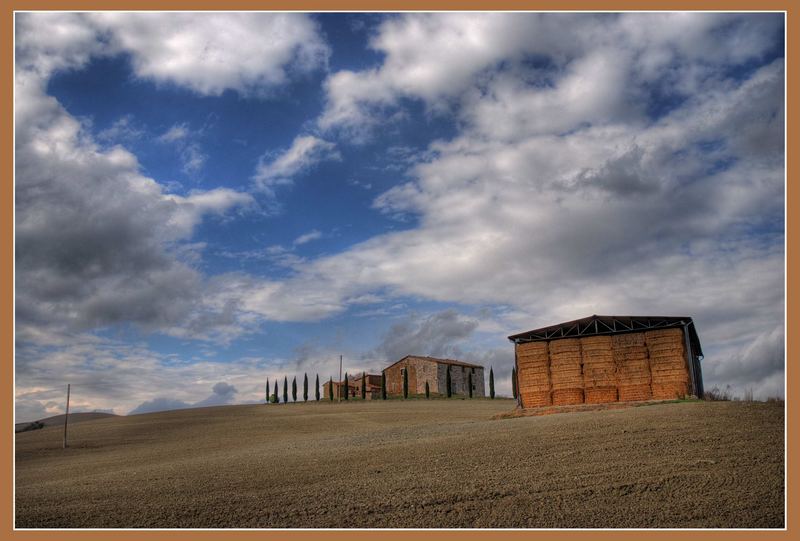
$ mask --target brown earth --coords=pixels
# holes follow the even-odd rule
[[[485,400],[389,401],[229,406],[110,418],[82,423],[70,429],[71,447],[61,449],[61,432],[56,426],[16,435],[16,524],[17,528],[116,527],[190,528],[199,527],[492,528],[659,527],[782,527],[784,523],[784,412],[782,404],[733,402],[680,402],[623,409],[492,420],[514,406],[510,400]]]

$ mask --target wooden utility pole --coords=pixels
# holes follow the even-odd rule
[[[338,396],[338,400],[339,404],[341,402],[342,386],[342,355],[340,355],[340,362],[339,381]]]
[[[69,410],[70,388],[70,383],[67,386],[67,396],[66,407],[65,418],[64,429],[63,444],[63,448],[67,448],[67,432],[68,420]]]

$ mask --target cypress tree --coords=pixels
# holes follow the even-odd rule
[[[361,397],[362,399],[366,399],[366,372],[362,372],[361,392]]]
[[[316,401],[319,401],[320,399],[319,380],[319,377],[317,373],[315,383],[315,395]]]
[[[279,402],[278,393],[278,380],[276,379],[274,386],[274,402],[277,403]]]
[[[386,379],[385,372],[382,371],[381,386],[381,396],[382,400],[386,400],[387,398],[386,383]]]
[[[285,376],[283,390],[283,400],[284,404],[288,403],[288,380],[287,376]]]
[[[292,396],[293,402],[297,402],[297,388],[296,377],[293,377],[292,388]]]
[[[347,373],[345,371],[344,386],[344,399],[347,400],[349,399],[349,382]]]
[[[330,401],[333,401],[334,397],[333,387],[332,376],[329,381],[329,397]]]
[[[449,399],[452,395],[452,384],[450,371],[450,367],[451,366],[447,365],[446,382],[446,395]]]
[[[303,396],[304,402],[308,400],[308,380],[307,375],[308,374],[304,373],[303,394]]]
[[[516,369],[514,366],[512,369],[512,394],[514,399],[517,399],[517,378]]]
[[[430,390],[428,381],[426,381],[425,386],[425,393],[426,399],[429,399],[430,397]]]
[[[403,398],[406,399],[408,398],[408,371],[407,369],[403,371]]]
[[[490,399],[494,399],[495,395],[494,382],[493,370],[491,366],[490,368],[489,381],[490,395]]]
[[[471,371],[468,375],[468,388],[469,398],[473,398],[472,380],[473,382],[472,375]],[[490,376],[491,374],[491,368],[490,370]]]
[[[267,377],[266,381],[265,390],[265,402],[268,403],[270,402],[269,389],[269,381]]]

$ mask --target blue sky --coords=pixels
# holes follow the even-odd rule
[[[72,381],[77,408],[122,413],[196,404],[239,403],[260,400],[264,377],[334,375],[341,353],[349,371],[376,370],[406,354],[449,356],[494,367],[500,392],[509,394],[513,349],[506,335],[591,314],[691,315],[704,345],[706,387],[730,385],[763,397],[784,394],[784,23],[782,14],[659,13],[581,14],[27,13],[16,17],[16,417],[26,420],[61,412],[61,382]]]

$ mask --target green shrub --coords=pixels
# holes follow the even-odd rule
[[[493,370],[491,366],[490,368],[489,381],[490,395],[490,399],[494,399],[495,395],[494,382]]]
[[[404,399],[408,399],[408,371],[406,368],[403,372],[403,395]]]
[[[382,371],[381,386],[381,396],[382,400],[386,400],[387,398],[386,385],[386,379],[385,372]]]
[[[319,380],[319,377],[317,373],[315,383],[315,395],[316,401],[319,401],[320,399]]]
[[[430,397],[430,390],[428,381],[426,381],[425,384],[425,395],[426,399],[429,399]]]

